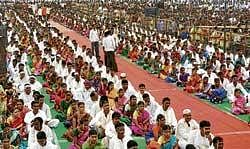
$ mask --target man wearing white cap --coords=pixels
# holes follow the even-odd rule
[[[38,90],[42,89],[42,84],[36,80],[36,77],[32,75],[31,77],[30,75],[29,81],[31,88],[31,90],[36,91],[40,91]]]
[[[24,105],[27,106],[28,106],[29,103],[34,100],[33,96],[33,92],[31,92],[31,88],[30,84],[25,84],[24,87],[24,92],[21,93],[19,97],[20,100],[21,98],[24,102]]]
[[[16,86],[17,90],[19,93],[24,91],[24,86],[27,82],[28,84],[29,79],[25,74],[25,73],[26,72],[22,71],[20,72],[19,73],[19,77],[15,79],[14,80],[14,85]]]
[[[188,141],[190,134],[191,131],[199,129],[199,126],[197,122],[193,119],[192,119],[191,115],[191,111],[190,109],[187,109],[183,110],[183,118],[178,121],[176,132],[176,136],[179,140],[179,142],[178,143],[181,149],[185,149],[185,148],[188,143]]]
[[[127,74],[123,72],[123,73],[120,74],[120,79],[115,85],[116,88],[118,89],[122,88],[122,82],[121,84],[122,80],[127,80],[128,81],[128,88],[131,90],[135,91],[136,94],[136,92],[130,81],[128,80],[127,79]]]

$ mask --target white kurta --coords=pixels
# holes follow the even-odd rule
[[[201,149],[208,149],[213,145],[210,145],[208,138],[201,136],[201,133],[199,129],[198,130],[192,131],[190,134],[190,136],[188,142],[189,144],[193,144],[196,148]],[[212,138],[212,140],[214,136],[211,134]]]
[[[96,116],[93,118],[89,124],[89,126],[95,126],[100,127],[100,126],[104,128],[105,129],[106,129],[106,125],[111,121],[112,121],[112,116],[113,112],[111,109],[110,111],[107,116],[107,118],[105,115],[103,111],[103,110],[99,112],[98,112]]]
[[[161,105],[157,110],[156,110],[154,119],[156,122],[157,116],[157,115],[161,114],[165,116],[166,122],[166,124],[172,126],[176,127],[177,125],[177,120],[175,114],[175,113],[172,107],[169,107],[165,112],[162,107]]]
[[[181,148],[181,149],[185,149],[186,146],[188,142],[190,135],[191,131],[193,131],[199,129],[199,125],[198,124],[195,120],[191,119],[189,122],[190,126],[188,126],[188,125],[184,118],[183,118],[179,120],[177,125],[176,132],[176,136],[179,140],[179,142],[178,143]]]
[[[109,149],[127,149],[127,142],[131,140],[133,140],[130,136],[126,136],[121,140],[116,137],[118,136],[114,137],[110,140],[109,147]]]

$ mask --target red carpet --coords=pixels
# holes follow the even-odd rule
[[[162,98],[168,96],[171,100],[171,104],[174,109],[178,120],[182,117],[182,110],[189,107],[192,111],[193,118],[198,121],[203,120],[209,120],[212,124],[212,133],[216,135],[216,134],[220,134],[224,139],[225,149],[250,149],[250,127],[245,123],[225,113],[214,108],[186,93],[180,90],[174,86],[166,83],[164,81],[157,78],[145,71],[141,69],[121,58],[117,57],[117,61],[119,72],[125,72],[128,74],[128,78],[136,89],[140,83],[146,84],[147,89],[151,91],[152,94],[160,104]],[[57,28],[66,35],[70,37],[71,39],[75,39],[80,45],[84,44],[90,47],[90,44],[87,38],[84,37],[75,32],[68,29],[56,23],[51,22],[52,26]]]

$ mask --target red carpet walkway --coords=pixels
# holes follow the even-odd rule
[[[171,100],[171,104],[173,108],[174,107],[176,114],[178,120],[182,117],[182,110],[189,107],[192,111],[192,115],[194,119],[198,121],[203,120],[209,120],[212,124],[212,130],[213,134],[222,136],[224,139],[225,149],[250,149],[250,129],[247,124],[237,119],[214,108],[186,93],[171,85],[166,83],[162,80],[158,79],[147,72],[141,69],[121,58],[117,57],[117,61],[118,67],[120,72],[125,72],[128,74],[128,78],[136,88],[137,88],[140,83],[145,83],[148,90],[151,90],[152,95],[156,98],[160,104],[162,98],[168,96]],[[90,48],[90,44],[87,38],[83,37],[77,33],[66,28],[58,24],[51,21],[51,25],[57,28],[62,32],[73,40],[74,39],[81,45],[85,44]]]

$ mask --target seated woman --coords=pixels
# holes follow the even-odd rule
[[[233,103],[232,104],[232,113],[236,115],[242,114],[246,114],[250,113],[250,107],[247,107],[246,104],[246,98],[241,94],[241,90],[239,89],[235,89],[234,95],[235,93],[235,99]]]
[[[131,51],[129,51],[128,56],[128,58],[130,58],[132,62],[136,62],[138,58],[139,51],[137,46],[135,45]]]
[[[170,60],[168,59],[166,59],[163,65],[162,66],[162,67],[158,76],[158,78],[164,79],[165,80],[170,72],[170,71],[172,68],[171,63],[170,65]]]
[[[211,87],[211,85],[212,84],[208,83],[208,79],[209,80],[207,76],[205,77],[204,77],[201,84],[200,85],[200,91],[197,93],[195,93],[195,96],[199,96],[197,97],[204,99],[208,99],[208,93]]]
[[[134,111],[137,109],[137,99],[135,95],[131,95],[129,100],[127,104],[125,105],[124,112],[127,117],[131,120],[132,120]]]
[[[177,139],[176,136],[172,135],[171,128],[172,127],[168,125],[164,125],[162,128],[162,135],[159,137],[158,142],[161,147],[161,149],[178,149]]]
[[[227,93],[225,89],[223,87],[220,82],[220,79],[219,78],[215,78],[214,81],[215,84],[211,86],[211,88],[208,93],[209,95],[209,100],[213,103],[222,103],[223,101],[226,97]]]
[[[147,112],[144,108],[144,103],[143,101],[139,101],[137,105],[138,106],[137,108],[133,114],[133,118],[131,127],[133,134],[140,136],[145,136],[146,132],[147,133],[152,129],[152,125],[150,123],[150,116],[149,112]]]
[[[77,124],[75,125],[79,126],[80,125],[80,121],[82,121],[83,120],[88,126],[88,124],[91,120],[92,118],[89,113],[88,114],[85,110],[85,106],[84,102],[79,102],[78,104],[77,119]]]
[[[114,88],[114,83],[113,82],[109,82],[108,85],[107,93],[106,94],[108,98],[109,104],[111,109],[115,109],[115,99],[118,95],[117,96],[117,91],[115,87]]]
[[[62,83],[60,87],[56,89],[56,91],[54,93],[54,97],[53,97],[55,102],[55,106],[54,104],[55,110],[60,110],[60,104],[63,99],[65,99],[67,90],[67,84],[66,83]]]
[[[158,141],[159,138],[162,134],[162,128],[165,124],[165,119],[164,115],[160,114],[158,114],[156,119],[157,123],[155,124],[154,125],[152,129],[153,133],[152,139],[151,137],[150,140],[146,141],[150,143],[147,146],[148,149],[156,148],[155,147],[155,146],[159,146]]]
[[[116,111],[122,115],[124,114],[124,107],[127,102],[127,98],[125,97],[124,90],[123,89],[119,89],[118,93],[118,97],[115,98],[115,111]]]
[[[185,68],[183,66],[182,68],[181,66],[180,71],[178,75],[178,77],[177,86],[181,87],[185,87],[188,81],[189,74],[185,72]]]
[[[12,129],[16,129],[19,133],[21,137],[23,136],[24,138],[26,134],[25,129],[24,118],[19,114],[21,114],[19,110],[20,109],[15,108],[13,112],[10,117],[7,118],[7,122]]]
[[[197,73],[197,68],[193,68],[192,70],[192,74],[193,75],[189,76],[188,81],[185,88],[183,89],[189,93],[194,93],[199,92],[200,88],[201,78]]]
[[[161,57],[157,55],[153,61],[152,64],[151,68],[150,73],[154,74],[158,74],[160,72],[161,64],[161,60],[160,62]]]
[[[146,57],[144,58],[144,62],[143,69],[147,70],[152,66],[153,62],[152,53],[150,52],[148,52]]]
[[[177,81],[178,75],[177,77],[178,71],[177,67],[176,69],[176,64],[173,63],[168,75],[166,79],[166,82],[169,83],[174,83]]]

